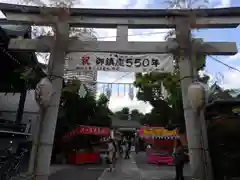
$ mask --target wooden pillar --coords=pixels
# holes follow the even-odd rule
[[[22,122],[22,120],[24,112],[25,103],[27,94],[27,90],[25,86],[21,89],[23,90],[20,92],[20,96],[17,112],[16,119],[15,123],[16,121],[16,124],[20,125]]]

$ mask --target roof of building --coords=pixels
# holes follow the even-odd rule
[[[22,67],[30,67],[35,69],[35,72],[38,72],[39,78],[45,75],[44,71],[42,70],[43,66],[43,65],[39,63],[36,56],[34,52],[25,52],[13,51],[9,49],[8,50],[8,45],[10,38],[22,37],[23,38],[31,38],[31,26],[13,25],[8,25],[0,24],[0,43],[2,44],[0,47],[1,65],[2,65],[0,69],[0,75],[6,78],[1,78],[0,83],[0,91],[3,92],[20,92],[22,88],[23,88],[25,83],[23,79],[21,79],[19,70],[24,68]],[[31,83],[33,88],[37,82],[36,82],[32,83]]]
[[[223,105],[230,106],[228,105],[235,106],[240,106],[240,99],[227,99],[225,100],[216,100],[211,103],[207,105],[207,108],[219,106],[225,106]]]
[[[121,128],[140,128],[142,126],[139,122],[135,121],[127,120],[121,120],[116,117],[112,116],[114,117],[110,117],[112,118],[112,127]]]
[[[3,30],[4,28],[4,32],[5,31],[7,35],[12,36],[20,36],[24,37],[27,34],[29,34],[30,37],[31,27],[32,26],[26,25],[14,25],[6,24],[8,25],[3,24],[1,25],[0,25]]]

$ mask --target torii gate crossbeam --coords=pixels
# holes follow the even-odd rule
[[[71,40],[68,47],[67,52],[112,52],[136,54],[142,53],[144,52],[148,54],[160,54],[169,53],[176,48],[177,44],[174,40],[174,42],[125,42],[124,46],[116,40],[116,42],[112,41],[84,42],[77,40]],[[12,49],[24,51],[50,52],[53,42],[54,44],[53,38],[49,37],[39,39],[11,39],[9,46]],[[235,42],[205,42],[199,48],[198,53],[209,55],[234,55],[237,51],[237,47]]]
[[[235,28],[239,25],[240,7],[234,8],[205,9],[190,10],[174,9],[170,10],[162,9],[149,10],[143,9],[136,9],[132,10],[126,9],[88,9],[74,8],[70,9],[71,17],[67,20],[70,26],[84,27],[101,28],[115,28],[120,25],[125,25],[132,29],[134,28],[138,29],[151,28],[174,28],[177,26],[173,19],[188,17],[191,13],[196,19],[196,21],[192,27],[193,28]],[[0,3],[1,10],[2,10],[7,18],[8,22],[5,23],[21,24],[50,25],[53,23],[47,19],[43,15],[39,16],[43,10],[33,6],[22,6],[11,4]],[[57,8],[44,8],[44,12],[51,12],[57,14]]]

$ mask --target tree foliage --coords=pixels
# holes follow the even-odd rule
[[[62,95],[61,97],[60,104],[59,117],[58,115],[59,121],[58,121],[61,125],[65,125],[68,127],[68,131],[74,128],[78,125],[97,125],[95,124],[102,126],[110,126],[109,118],[108,115],[112,113],[107,106],[109,101],[105,95],[101,94],[99,98],[97,101],[93,94],[85,88],[87,90],[87,94],[84,98],[80,98],[78,92],[81,85],[81,82],[78,80],[71,80],[71,81],[64,83],[64,87],[62,91]],[[61,119],[65,119],[62,123]]]
[[[111,120],[109,117],[110,114],[112,114],[107,105],[108,104],[108,100],[106,96],[102,94],[97,101],[95,97],[85,86],[87,93],[84,98],[80,98],[78,92],[81,85],[80,81],[75,79],[67,82],[64,82],[64,86],[62,92],[60,103],[58,118],[55,135],[53,153],[54,155],[59,153],[63,150],[62,147],[62,143],[63,143],[62,139],[65,134],[71,131],[81,125],[99,126],[110,127],[111,125]],[[86,137],[83,138],[86,140]]]
[[[133,109],[131,112],[131,120],[136,121],[142,123],[143,119],[145,115],[138,110],[137,109]]]
[[[90,124],[97,126],[110,127],[111,125],[111,120],[110,115],[114,114],[113,113],[108,107],[109,100],[105,94],[100,94],[100,95],[97,101],[96,102],[96,106],[92,121],[91,122]]]
[[[175,67],[174,73],[170,74],[171,73],[163,73],[153,72],[144,74],[140,73],[136,73],[136,79],[134,84],[138,89],[137,98],[145,102],[149,102],[153,108],[149,116],[148,121],[157,125],[167,125],[169,122],[174,123],[180,123],[184,128],[184,117],[182,100],[180,80],[179,69],[178,67]],[[197,69],[200,69],[204,67],[205,59],[201,58],[202,59],[198,59],[199,63]],[[162,86],[166,89],[168,95],[164,97]]]
[[[238,99],[240,97],[240,93],[236,90],[232,89],[226,89],[222,88],[219,84],[215,83],[210,87],[209,92],[209,97],[208,99],[209,103],[213,102],[217,100],[229,100]]]
[[[146,116],[146,122],[156,125],[160,125],[164,126],[170,123],[176,123],[182,125],[182,127],[185,127],[184,122],[184,117],[182,100],[181,89],[180,80],[181,82],[180,76],[180,72],[178,64],[179,60],[179,56],[173,53],[174,63],[174,73],[160,73],[156,72],[146,73],[137,73],[135,77],[136,77],[134,84],[136,88],[138,88],[137,98],[145,102],[149,102],[153,108],[151,112]],[[184,1],[172,1],[167,1],[170,8],[189,8],[195,2],[186,0]],[[206,59],[205,55],[197,54],[195,66],[197,71],[205,69]],[[175,31],[170,31],[166,37],[166,39],[171,38],[175,38]],[[205,75],[205,76],[201,78],[199,76],[199,80],[206,82],[208,81],[209,77]],[[192,38],[192,43],[197,43],[201,44],[203,41],[196,41],[196,39]],[[163,92],[163,86],[167,92],[167,97]]]
[[[113,114],[120,120],[128,120],[137,121],[141,123],[142,121],[143,123],[143,118],[146,116],[138,110],[136,109],[134,109],[130,111],[131,110],[127,107],[122,108],[120,111],[117,111]]]
[[[121,120],[128,120],[129,119],[130,111],[128,107],[125,107],[123,108],[119,111],[117,111],[114,113],[117,118]]]

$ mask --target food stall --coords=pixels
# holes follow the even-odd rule
[[[91,126],[80,126],[68,133],[63,137],[63,140],[66,148],[65,149],[67,153],[68,159],[68,161],[72,164],[81,164],[94,163],[101,162],[100,150],[99,148],[102,141],[103,143],[109,138],[110,134],[110,129],[108,128],[99,127]]]
[[[144,139],[144,140],[148,145],[148,147],[146,151],[147,155],[147,162],[150,164],[158,164],[173,165],[173,160],[172,153],[174,149],[176,140],[177,139],[179,138],[178,131],[178,129],[170,130],[168,130],[162,127],[142,127],[144,128],[140,128],[139,133],[140,138]]]

